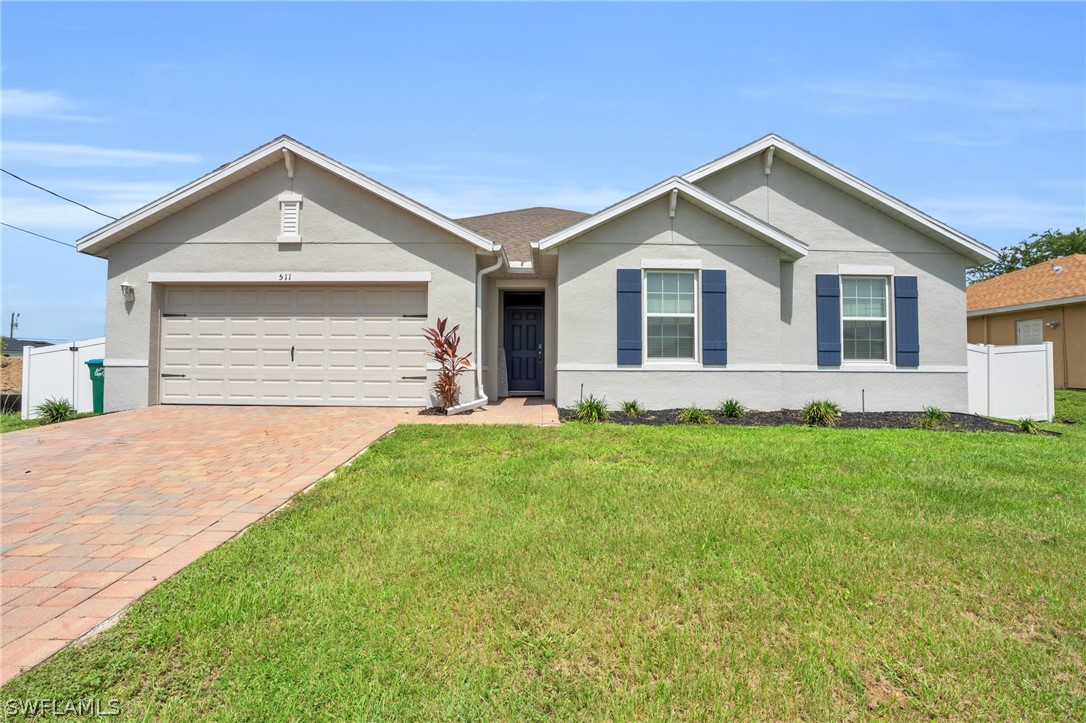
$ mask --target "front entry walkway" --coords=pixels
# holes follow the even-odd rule
[[[0,685],[119,613],[149,589],[263,517],[365,449],[372,442],[401,423],[496,423],[557,424],[555,405],[532,399],[510,399],[471,414],[452,417],[418,415],[418,409],[276,407],[158,406],[3,434],[2,445],[0,532],[0,564],[2,639]]]

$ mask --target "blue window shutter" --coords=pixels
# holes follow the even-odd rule
[[[840,280],[838,275],[818,274],[816,278],[817,361],[819,366],[841,366]]]
[[[642,286],[640,269],[617,269],[617,364],[639,366],[642,362]]]
[[[918,293],[917,276],[898,276],[894,278],[896,361],[898,367],[919,367],[919,338]]]
[[[703,270],[701,275],[702,285],[702,323],[703,365],[727,365],[727,315],[726,270]]]

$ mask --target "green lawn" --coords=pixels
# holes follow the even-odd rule
[[[1060,426],[1063,437],[890,430],[713,427],[673,428],[568,425],[557,428],[406,425],[294,506],[210,554],[145,596],[117,626],[79,649],[70,649],[3,688],[2,698],[118,697],[128,718],[273,720],[366,719],[620,719],[707,718],[836,720],[894,715],[899,718],[1084,719],[1086,709],[1086,425]]]
[[[1086,390],[1055,390],[1055,416],[1057,420],[1074,422],[1081,425],[1086,424]]]
[[[0,433],[5,433],[40,426],[45,422],[41,419],[33,418],[25,420],[21,419],[21,414],[18,412],[8,412],[0,415]],[[78,413],[73,415],[72,419],[76,419],[93,416],[93,413]]]

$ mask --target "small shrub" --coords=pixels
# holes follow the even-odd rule
[[[627,401],[623,401],[621,407],[623,412],[627,417],[634,418],[641,417],[645,412],[645,410],[641,403],[636,400],[629,400]]]
[[[46,424],[67,421],[77,412],[76,408],[66,399],[57,399],[52,397],[33,408],[39,418]]]
[[[678,422],[685,424],[711,424],[716,422],[708,412],[694,405],[681,409],[678,414]]]
[[[748,409],[740,402],[732,397],[720,403],[719,410],[725,417],[738,419],[744,417]]]
[[[841,414],[840,407],[832,401],[826,400],[811,400],[802,409],[805,425],[812,426],[832,427],[836,426]]]
[[[601,423],[607,421],[608,415],[606,400],[602,398],[598,398],[593,395],[589,395],[588,397],[581,400],[574,406],[574,417],[579,421],[593,423]]]
[[[926,406],[918,424],[921,428],[928,429],[936,429],[942,426],[951,417],[948,413],[935,406]]]
[[[1020,431],[1028,434],[1039,435],[1042,433],[1042,429],[1039,423],[1035,420],[1028,418],[1020,418],[1016,423]]]

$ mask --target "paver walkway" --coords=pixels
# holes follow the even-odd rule
[[[0,493],[0,633],[0,685],[119,613],[149,589],[274,510],[366,448],[373,441],[400,423],[498,423],[557,424],[555,405],[530,398],[512,398],[473,413],[454,417],[420,416],[417,409],[158,406],[4,434],[1,438]]]

